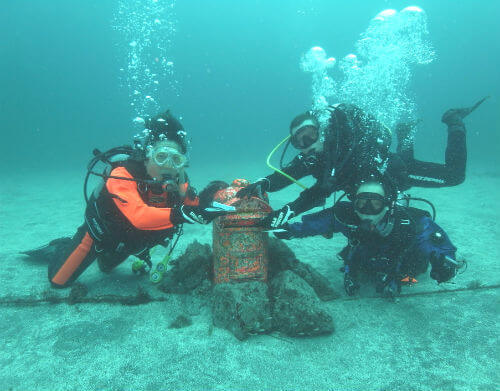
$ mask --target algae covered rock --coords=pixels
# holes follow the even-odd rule
[[[305,281],[292,271],[285,271],[279,273],[270,283],[271,294],[273,298],[272,313],[274,325],[276,329],[290,336],[311,336],[329,334],[334,331],[333,321],[331,316],[327,312],[321,308],[321,303],[317,297],[315,291]]]
[[[165,274],[159,288],[168,293],[189,294],[207,299],[210,294],[213,322],[214,326],[226,329],[235,335],[239,340],[243,340],[254,334],[262,334],[277,330],[291,336],[311,336],[333,333],[333,324],[331,316],[322,309],[320,300],[330,300],[339,296],[327,280],[311,266],[297,260],[294,253],[282,242],[276,239],[269,239],[269,281],[240,281],[229,283],[212,284],[212,271],[213,265],[211,248],[207,245],[203,245],[195,241],[188,246],[185,253],[170,263],[170,268]],[[191,320],[187,322],[183,318],[174,320],[170,326],[174,328],[187,326]]]
[[[286,270],[290,270],[299,276],[313,288],[319,298],[324,301],[333,300],[340,297],[340,294],[333,288],[328,280],[311,266],[298,260],[293,252],[283,241],[269,237],[269,255],[270,259],[269,270],[269,279],[271,280],[279,273]]]
[[[174,329],[178,329],[187,327],[191,325],[192,325],[192,320],[189,316],[184,314],[180,314],[170,323],[169,328]]]
[[[266,283],[258,281],[252,281],[250,282],[222,283],[215,286],[213,290],[212,306],[213,322],[215,326],[227,329],[233,333],[240,341],[252,334],[265,333],[270,331],[272,327],[272,322],[270,304],[268,294],[268,287]]]
[[[170,269],[166,271],[159,288],[163,291],[169,293],[189,293],[194,290],[205,285],[210,279],[212,264],[212,254],[209,244],[201,244],[195,240],[187,247],[185,253],[179,257],[170,261]]]

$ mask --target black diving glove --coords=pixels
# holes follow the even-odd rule
[[[269,190],[270,186],[270,181],[266,178],[260,178],[255,182],[245,187],[238,191],[235,197],[242,198],[248,198],[254,196],[263,199],[264,193]]]
[[[449,280],[455,276],[457,272],[457,265],[448,260],[444,255],[439,258],[435,258],[431,261],[432,269],[431,267],[430,277],[435,280],[439,283],[445,282]]]
[[[176,225],[184,223],[195,224],[193,223],[203,224],[207,224],[216,218],[223,215],[227,214],[234,207],[226,207],[212,206],[208,207],[196,206],[191,206],[183,205],[174,209],[173,209],[171,218],[172,222]],[[217,205],[222,205],[217,203],[213,203]]]
[[[211,181],[199,194],[199,204],[203,206],[207,206],[211,204],[214,200],[215,194],[220,191],[230,186],[225,181],[216,181]]]
[[[291,209],[289,205],[285,205],[285,206],[278,210],[274,211],[270,213],[264,218],[263,222],[263,226],[272,229],[282,228],[289,220],[295,216],[295,212]]]
[[[292,233],[289,229],[289,225],[288,224],[284,224],[281,228],[282,229],[270,230],[277,239],[285,240],[289,240],[293,238],[294,237]]]
[[[470,107],[464,108],[450,109],[445,112],[442,117],[441,121],[446,124],[450,127],[463,126],[463,119],[466,117],[481,105],[489,96],[483,98]]]

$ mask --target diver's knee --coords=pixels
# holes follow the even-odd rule
[[[455,175],[451,177],[447,180],[447,184],[450,186],[456,186],[462,184],[465,180],[465,174],[458,174],[460,175]]]
[[[70,287],[76,278],[70,276],[66,276],[62,275],[61,271],[63,264],[60,264],[60,262],[51,262],[48,267],[48,278],[50,282],[52,287],[58,289],[62,289]]]

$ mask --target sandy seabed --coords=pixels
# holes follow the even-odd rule
[[[82,172],[40,172],[27,175],[3,175],[0,205],[0,257],[3,268],[0,277],[0,390],[355,390],[485,390],[499,390],[499,365],[500,209],[498,205],[499,175],[471,171],[463,185],[442,189],[412,189],[412,195],[430,199],[438,210],[437,221],[447,232],[458,249],[458,257],[468,260],[468,269],[451,283],[438,285],[427,276],[422,276],[414,287],[403,287],[403,295],[394,302],[377,297],[369,286],[356,298],[343,297],[323,304],[334,319],[335,333],[325,337],[293,339],[276,334],[256,336],[241,342],[226,330],[213,328],[209,309],[192,295],[165,295],[151,286],[147,279],[133,276],[128,260],[109,275],[101,274],[94,264],[78,279],[89,288],[88,296],[134,294],[141,285],[155,300],[145,305],[131,306],[108,303],[68,304],[64,302],[55,304],[44,300],[50,287],[46,275],[46,265],[31,262],[17,252],[44,244],[57,237],[72,235],[83,220]],[[336,254],[345,244],[345,239],[340,234],[332,239],[312,238],[287,242],[299,259],[312,265],[330,280],[335,288],[343,293],[342,279]],[[176,251],[177,256],[195,239],[203,243],[211,243],[211,226],[187,226]],[[206,167],[206,177],[192,172],[192,182],[201,189],[210,179],[231,180],[233,168]],[[272,205],[277,207],[297,196],[298,188],[292,187],[272,195]],[[169,329],[168,324],[180,314],[189,314],[194,324],[181,329]],[[251,171],[247,166],[239,172],[253,180],[266,173],[261,167]],[[66,291],[57,291],[58,295],[68,295]]]

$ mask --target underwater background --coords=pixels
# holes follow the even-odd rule
[[[0,104],[1,122],[0,187],[0,390],[268,390],[487,391],[499,389],[500,265],[498,190],[500,186],[500,22],[499,0],[425,0],[419,1],[349,0],[3,0],[0,9]],[[438,209],[437,220],[458,247],[458,258],[467,260],[468,269],[449,283],[438,285],[425,274],[394,303],[370,294],[353,298],[345,296],[337,253],[346,245],[343,236],[310,238],[287,243],[296,256],[326,278],[342,297],[321,304],[334,320],[334,334],[312,338],[289,338],[281,334],[257,335],[240,342],[226,329],[214,327],[209,304],[194,294],[166,294],[131,272],[131,258],[109,274],[102,274],[94,262],[78,280],[89,290],[81,302],[71,302],[72,291],[50,289],[46,264],[29,260],[19,252],[41,246],[56,238],[72,235],[82,222],[85,203],[81,189],[92,151],[131,143],[145,117],[169,108],[183,123],[191,140],[189,176],[199,191],[211,180],[244,177],[252,181],[270,173],[264,161],[273,147],[287,135],[291,118],[317,104],[353,101],[392,128],[398,121],[421,119],[415,138],[417,159],[443,162],[447,133],[440,116],[448,109],[469,106],[486,96],[491,97],[466,119],[468,154],[465,183],[444,189],[412,189],[412,195],[430,199]],[[212,226],[189,225],[176,248],[175,259],[194,241],[212,244]],[[278,208],[297,197],[299,188],[291,186],[271,195],[271,205]],[[177,330],[168,327],[180,316],[188,316],[193,323]],[[121,301],[139,298],[142,291],[150,301],[139,306]],[[153,254],[153,263],[164,258],[161,249]]]
[[[300,69],[300,59],[312,46],[321,46],[329,56],[339,59],[355,50],[355,45],[373,17],[388,7],[398,10],[415,3],[404,1],[315,1],[311,0],[273,1],[188,0],[182,1],[159,1],[168,9],[163,11],[145,10],[146,1],[110,1],[18,0],[3,2],[0,23],[3,38],[0,47],[0,109],[3,114],[2,135],[4,142],[14,148],[4,148],[0,163],[1,170],[58,168],[82,170],[94,147],[102,149],[130,142],[137,129],[131,120],[138,114],[131,105],[130,88],[122,76],[129,71],[130,35],[116,26],[125,22],[136,27],[135,35],[144,37],[145,32],[138,27],[145,19],[159,17],[162,23],[170,23],[162,30],[151,28],[154,39],[168,46],[161,53],[172,66],[173,73],[161,75],[155,98],[159,109],[170,108],[182,121],[192,140],[192,171],[203,165],[226,166],[237,161],[260,164],[265,172],[265,157],[272,147],[287,134],[290,119],[311,107],[311,76]],[[497,17],[500,5],[496,0],[476,1],[457,1],[439,0],[417,2],[427,15],[428,39],[435,53],[433,61],[427,64],[411,66],[412,75],[407,91],[415,103],[414,115],[424,120],[417,134],[416,149],[418,158],[442,161],[446,136],[439,117],[447,108],[466,106],[487,95],[493,96],[483,108],[468,119],[469,166],[494,171],[499,162],[500,121],[498,115],[500,28]],[[120,5],[129,14],[116,22]],[[20,150],[33,158],[19,159]],[[147,62],[149,53],[141,53],[140,57]],[[132,15],[134,8],[144,15]],[[145,114],[154,115],[154,108]]]

